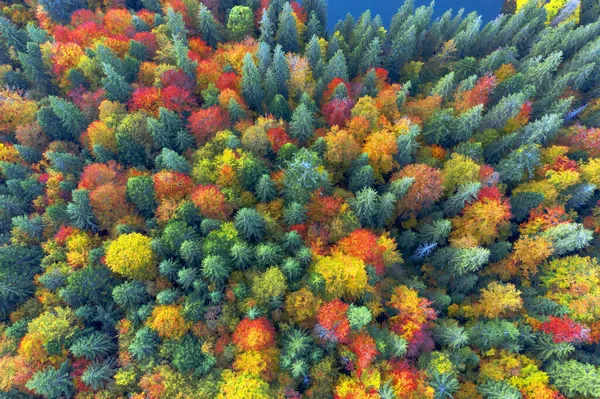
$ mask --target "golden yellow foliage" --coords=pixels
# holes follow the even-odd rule
[[[123,276],[136,279],[149,280],[157,276],[156,257],[151,247],[151,238],[138,233],[131,233],[120,236],[109,245],[106,254],[106,263],[112,271]]]
[[[326,283],[326,292],[330,298],[343,298],[353,299],[361,297],[365,292],[368,282],[367,275],[364,262],[357,258],[336,251],[333,255],[321,258],[315,265],[315,271],[323,277]]]
[[[182,315],[182,305],[161,305],[156,307],[155,307],[147,323],[149,327],[156,331],[161,338],[172,339],[180,339],[186,334],[191,327],[191,323],[187,322]]]

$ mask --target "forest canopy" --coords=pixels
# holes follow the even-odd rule
[[[406,0],[387,26],[369,11],[345,18],[328,31],[326,0],[6,0],[0,2],[0,394],[1,399],[270,399],[600,399],[600,2],[591,0],[507,1],[501,15],[485,24],[477,13],[452,12],[434,14],[434,4],[418,7]]]

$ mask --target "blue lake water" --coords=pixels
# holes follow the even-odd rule
[[[343,19],[349,11],[357,19],[366,9],[370,9],[373,17],[378,14],[381,15],[386,27],[388,27],[392,17],[405,0],[372,0],[368,1],[360,0],[328,0],[328,26],[331,31],[339,19]],[[461,7],[465,9],[465,15],[473,11],[477,11],[483,18],[483,22],[486,23],[493,19],[499,14],[503,1],[501,0],[467,0],[463,1],[449,0],[435,0],[435,13],[434,18],[440,16],[447,10],[451,8],[456,13]],[[415,6],[428,5],[431,0],[415,0]]]

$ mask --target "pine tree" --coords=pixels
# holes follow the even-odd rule
[[[103,65],[105,76],[102,80],[103,87],[106,92],[107,98],[112,101],[126,102],[128,100],[132,90],[129,84],[124,77],[119,74],[114,68],[114,67],[105,62]]]
[[[49,399],[60,399],[64,397],[70,398],[73,394],[73,385],[71,376],[69,374],[68,362],[63,362],[58,370],[51,366],[49,366],[45,369],[34,373],[30,380],[26,383],[26,387],[37,394]]]
[[[177,138],[179,133],[185,130],[184,124],[177,113],[161,106],[159,109],[159,118],[148,117],[147,122],[147,127],[153,138],[155,143],[159,147],[165,147],[171,149],[176,149],[181,150]]]
[[[283,47],[281,48],[286,52],[298,52],[299,50],[298,34],[297,30],[296,21],[292,13],[293,11],[291,5],[286,2],[279,16],[278,31],[277,29],[276,42]]]
[[[351,173],[349,181],[349,188],[351,191],[356,193],[361,190],[365,188],[372,187],[375,183],[375,174],[373,169],[371,165],[365,165],[358,168],[354,169]]]
[[[237,213],[234,220],[234,224],[237,230],[245,240],[253,242],[260,242],[265,234],[266,223],[262,215],[261,215],[253,208],[242,208]]]
[[[195,81],[196,75],[197,62],[190,59],[188,54],[189,50],[184,37],[178,35],[173,38],[175,54],[176,62],[177,67],[182,69],[192,81]]]
[[[296,202],[291,202],[284,210],[284,218],[287,225],[290,226],[296,224],[300,224],[304,222],[306,218],[306,210],[300,203]]]
[[[127,348],[134,358],[139,361],[152,356],[155,352],[158,346],[158,338],[156,334],[153,330],[148,327],[144,326],[137,331],[134,338],[128,348]]]
[[[258,69],[261,76],[265,76],[264,75],[272,62],[271,46],[267,43],[262,41],[258,45],[258,49],[256,53],[256,57],[258,61]]]
[[[72,202],[68,204],[67,211],[68,214],[73,226],[83,230],[88,230],[94,232],[98,231],[98,224],[95,216],[92,210],[89,200],[89,191],[82,189],[72,191]]]
[[[68,23],[72,13],[80,9],[85,9],[87,6],[87,2],[84,0],[40,0],[39,3],[50,16],[54,20],[61,23]]]
[[[94,362],[88,366],[81,376],[81,379],[83,383],[94,390],[100,390],[106,386],[111,381],[113,376],[116,372],[116,363],[113,358],[100,362]]]
[[[228,113],[230,117],[230,120],[234,123],[247,117],[246,111],[243,108],[236,99],[232,98],[229,101],[227,108]]]
[[[91,334],[80,338],[74,342],[70,349],[72,354],[77,357],[84,357],[91,361],[107,357],[109,355],[115,351],[117,347],[111,338],[104,333],[96,331]]]
[[[186,158],[174,151],[167,148],[163,148],[161,152],[155,159],[155,165],[158,170],[165,170],[177,172],[186,174],[191,171],[191,167],[189,163]]]
[[[259,112],[262,108],[262,101],[264,97],[264,92],[261,83],[260,73],[254,62],[252,55],[248,52],[244,57],[242,69],[242,92],[246,101],[252,110]]]
[[[324,70],[323,77],[324,82],[327,83],[336,78],[340,78],[346,81],[349,79],[348,68],[346,62],[346,58],[342,50],[338,50],[329,61],[326,66]]]
[[[134,309],[147,302],[148,298],[145,285],[139,281],[127,281],[115,287],[111,293],[116,304],[128,310]]]
[[[218,23],[215,19],[212,13],[204,4],[200,4],[200,10],[198,16],[199,20],[198,24],[201,37],[207,44],[214,48],[215,48],[220,41],[221,40],[220,27]]]
[[[78,137],[87,127],[87,123],[84,116],[78,108],[73,103],[58,97],[50,96],[49,99],[52,110],[60,121],[63,128],[72,137]]]
[[[28,42],[26,46],[26,52],[19,52],[18,57],[24,72],[27,77],[33,84],[36,89],[43,95],[51,94],[54,90],[51,78],[51,72],[48,66],[44,63],[39,43],[33,42]]]
[[[268,12],[263,12],[261,17],[260,24],[260,35],[259,39],[261,43],[265,43],[271,46],[275,44],[274,37],[274,28],[273,23],[270,18]]]
[[[291,113],[287,100],[281,94],[277,94],[269,106],[269,111],[274,117],[278,119],[282,119],[286,121],[290,119]]]
[[[234,266],[239,270],[244,270],[251,266],[253,259],[254,255],[253,250],[248,244],[244,242],[240,242],[233,245],[231,249],[231,257],[233,261]]]
[[[148,218],[152,216],[156,207],[156,203],[154,197],[154,183],[152,178],[148,176],[133,176],[127,182],[127,194],[130,201],[134,203],[134,204],[141,214]]]
[[[212,283],[216,284],[220,284],[225,281],[231,271],[226,261],[221,256],[217,255],[208,255],[202,262],[202,275],[208,280]]]
[[[255,191],[256,196],[259,201],[264,203],[269,202],[277,197],[277,192],[275,184],[268,174],[263,174],[260,178],[256,186],[256,193]]]
[[[379,37],[375,37],[371,42],[367,48],[365,53],[361,55],[359,73],[363,75],[367,71],[372,68],[377,68],[381,66],[381,60],[382,48]]]
[[[288,94],[289,81],[290,77],[290,70],[288,62],[281,45],[276,45],[274,52],[272,66],[276,81],[277,89],[277,93],[281,94],[287,98]]]
[[[305,55],[313,72],[314,77],[318,80],[321,76],[324,69],[324,63],[322,57],[321,48],[319,44],[318,37],[315,35],[313,35],[307,45],[306,44]]]
[[[311,193],[316,189],[325,187],[328,181],[328,176],[327,172],[319,168],[322,164],[322,160],[312,151],[302,148],[294,156],[292,160],[288,163],[284,176],[284,195],[288,201],[293,202],[306,203],[309,199]]]
[[[358,191],[354,200],[350,203],[362,226],[367,227],[376,227],[377,216],[379,209],[379,194],[373,189],[368,187]]]
[[[305,33],[305,37],[309,38],[315,36],[319,37],[323,37],[324,33],[322,25],[314,11],[311,11],[308,21]]]
[[[292,116],[292,119],[290,123],[290,136],[294,139],[298,140],[299,144],[305,144],[311,139],[314,134],[314,119],[313,115],[308,108],[304,104],[300,104],[295,110]]]

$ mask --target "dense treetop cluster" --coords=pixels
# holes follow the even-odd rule
[[[448,12],[433,19],[433,5],[417,7],[407,0],[387,27],[368,11],[356,19],[349,15],[328,33],[326,0],[95,0],[29,0],[1,2],[0,28],[0,398],[169,399],[565,399],[600,398],[600,33],[598,1],[515,1],[512,11],[483,26],[479,15]]]

